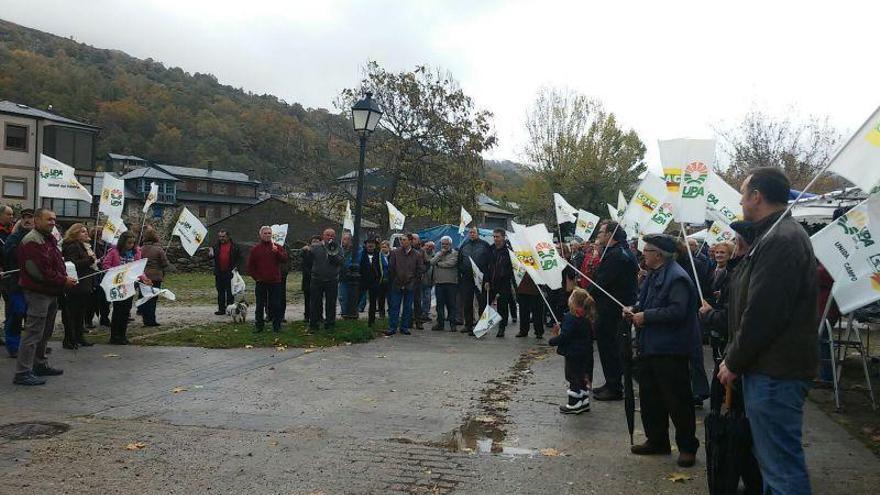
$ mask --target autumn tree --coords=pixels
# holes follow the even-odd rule
[[[482,191],[483,153],[495,146],[496,138],[491,127],[492,113],[477,108],[471,97],[465,94],[451,74],[436,68],[418,66],[412,71],[389,72],[375,62],[369,62],[364,69],[363,79],[357,87],[343,90],[337,102],[339,110],[347,113],[353,104],[369,91],[384,112],[379,130],[370,138],[367,167],[380,167],[389,183],[381,197],[368,197],[364,208],[384,208],[384,201],[391,201],[409,215],[456,223],[460,206],[473,207],[477,193]],[[348,143],[357,143],[353,133]],[[383,213],[375,218],[387,219]]]
[[[789,117],[775,118],[760,110],[752,110],[737,124],[731,127],[716,129],[724,161],[729,162],[720,174],[731,184],[740,184],[751,168],[768,166],[781,167],[790,180],[794,189],[802,189],[827,164],[841,140],[841,134],[824,118],[813,116],[801,121]],[[811,188],[812,192],[825,192],[842,187],[843,182],[835,176],[825,175]]]
[[[617,191],[631,192],[646,169],[644,159],[646,148],[634,130],[623,129],[612,112],[607,111],[602,103],[574,91],[554,88],[542,88],[527,114],[526,125],[528,136],[525,153],[529,161],[530,173],[519,197],[514,199],[519,203],[523,217],[529,220],[554,222],[551,192],[559,192],[574,206],[604,216],[606,203],[616,203]]]

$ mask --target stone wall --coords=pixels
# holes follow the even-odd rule
[[[191,272],[213,272],[213,261],[208,247],[200,247],[192,257],[181,247],[176,244],[176,240],[166,253],[170,262],[174,265],[174,270],[178,272],[190,273]],[[302,256],[302,250],[286,247],[290,261],[290,271],[299,271],[301,268]],[[240,243],[239,246],[242,252],[243,259],[241,261],[239,268],[240,273],[246,275],[246,261],[250,250],[253,244],[247,243]]]

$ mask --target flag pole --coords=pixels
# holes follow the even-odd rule
[[[576,268],[570,263],[567,260],[566,263],[570,267],[577,273],[583,277],[587,280],[598,289],[602,292],[623,309],[627,307],[613,296],[609,293],[592,279]]]
[[[143,233],[145,225],[146,218],[147,212],[143,213],[142,225],[140,229],[140,230],[137,242],[136,242],[135,246],[139,246],[141,242],[142,236],[143,238]]]
[[[705,301],[702,291],[698,273],[697,273],[694,259],[693,254],[690,249],[687,238],[685,223],[681,222],[682,235],[684,235],[685,246],[688,253],[688,255],[693,272],[694,276],[695,284],[701,301]]]
[[[618,221],[616,226],[612,233],[610,238],[609,241],[613,240],[614,237],[620,226],[620,222]],[[606,241],[606,245],[600,258],[600,263],[604,258],[605,254],[610,246]]]
[[[535,283],[536,288],[541,296],[551,315],[554,321],[557,325],[560,323],[548,301],[546,297],[544,296],[543,292],[540,288],[540,284]]]
[[[99,224],[100,211],[99,210],[96,214],[95,223],[95,227],[97,228]],[[93,240],[93,251],[97,250],[96,249],[96,247],[97,239],[98,235],[95,235],[95,237]]]

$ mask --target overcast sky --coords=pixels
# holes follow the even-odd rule
[[[499,145],[488,157],[523,160],[525,113],[541,85],[567,87],[603,101],[625,126],[635,128],[647,145],[652,166],[657,159],[657,139],[680,137],[711,137],[713,127],[733,125],[754,107],[779,115],[792,110],[798,114],[828,116],[840,130],[854,130],[880,103],[880,67],[877,62],[879,3],[871,2],[740,1],[736,2],[679,1],[573,2],[494,0],[403,1],[139,0],[0,0],[0,18],[104,48],[112,48],[194,72],[212,72],[221,82],[259,93],[266,92],[305,106],[330,108],[341,88],[356,86],[362,66],[371,58],[390,70],[406,70],[423,63],[448,69],[480,106],[494,112]]]

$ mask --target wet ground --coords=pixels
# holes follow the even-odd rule
[[[701,448],[695,469],[677,469],[674,456],[645,458],[631,456],[622,403],[594,403],[591,411],[575,417],[559,414],[557,405],[566,399],[561,357],[532,339],[486,337],[478,341],[462,334],[417,331],[412,337],[397,336],[364,344],[315,351],[263,349],[211,350],[184,348],[94,346],[73,352],[56,349],[51,362],[66,371],[43,388],[13,388],[11,359],[0,372],[11,379],[0,381],[0,415],[6,428],[0,427],[0,493],[30,494],[59,493],[111,494],[115,493],[334,494],[352,493],[503,494],[517,493],[706,494],[704,453]],[[816,493],[874,494],[880,482],[880,461],[813,405],[808,405],[805,443]],[[644,439],[637,419],[636,442]]]

